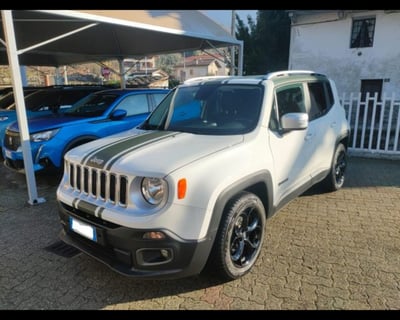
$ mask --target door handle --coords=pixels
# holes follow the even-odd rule
[[[332,128],[336,127],[337,123],[336,122],[332,122],[330,126],[332,127],[330,128]]]

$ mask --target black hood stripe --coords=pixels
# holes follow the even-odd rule
[[[128,139],[124,139],[100,149],[96,152],[91,154],[89,158],[87,159],[86,164],[99,169],[104,169],[105,167],[110,168],[113,163],[122,156],[127,153],[138,148],[145,146],[154,142],[175,134],[168,131],[153,131],[147,134],[136,135]],[[112,162],[110,165],[110,161]]]
[[[106,170],[110,170],[112,166],[115,162],[123,157],[127,154],[133,151],[157,142],[170,137],[175,136],[180,133],[174,132],[168,132],[170,133],[160,137],[147,142],[148,143],[143,143],[139,145],[135,145],[129,148],[128,148],[119,154],[117,154],[111,159],[110,160],[105,167]]]
[[[132,136],[128,136],[126,137],[115,141],[109,144],[105,145],[103,145],[94,150],[90,152],[82,158],[81,163],[82,164],[86,163],[87,159],[93,155],[94,154],[115,144],[121,143],[123,141],[131,140]],[[138,135],[142,135],[152,133],[150,132],[143,132]]]

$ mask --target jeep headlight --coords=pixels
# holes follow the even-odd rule
[[[0,116],[0,121],[5,121],[9,119],[9,117],[7,116]]]
[[[35,133],[31,135],[30,136],[31,141],[35,142],[48,141],[58,133],[59,129],[55,129],[53,130],[44,131],[36,133]]]
[[[149,177],[144,177],[141,183],[141,191],[144,198],[147,202],[153,205],[157,205],[160,204],[167,195],[167,185],[165,181],[163,179],[159,178]]]

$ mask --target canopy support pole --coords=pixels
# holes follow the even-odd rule
[[[125,89],[126,88],[126,84],[124,67],[124,60],[123,58],[119,58],[118,60],[119,64],[119,71],[120,83],[121,89]]]
[[[241,43],[239,47],[238,60],[238,67],[237,72],[238,70],[238,75],[241,76],[243,75],[243,58],[244,50],[243,46],[244,42],[242,40]]]
[[[231,49],[231,64],[230,73],[231,75],[235,75],[235,67],[234,69],[235,63],[235,46],[231,46],[230,51]],[[235,39],[235,10],[232,10],[231,23],[231,34]]]
[[[1,11],[6,42],[7,53],[12,76],[12,82],[16,105],[17,118],[20,131],[20,137],[24,163],[29,198],[28,202],[30,205],[34,205],[45,202],[45,199],[38,197],[37,192],[31,149],[29,132],[26,114],[24,95],[23,93],[18,54],[16,45],[13,21],[11,10],[3,10]]]

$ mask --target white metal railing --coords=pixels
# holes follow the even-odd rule
[[[366,92],[365,99],[361,99],[361,93],[352,93],[348,94],[344,93],[341,97],[341,102],[346,111],[346,116],[351,128],[351,134],[349,144],[349,151],[361,151],[366,154],[389,155],[393,155],[400,156],[400,144],[399,140],[400,126],[400,101],[395,93],[388,95],[384,94],[382,98],[378,100],[378,93],[371,94]]]

